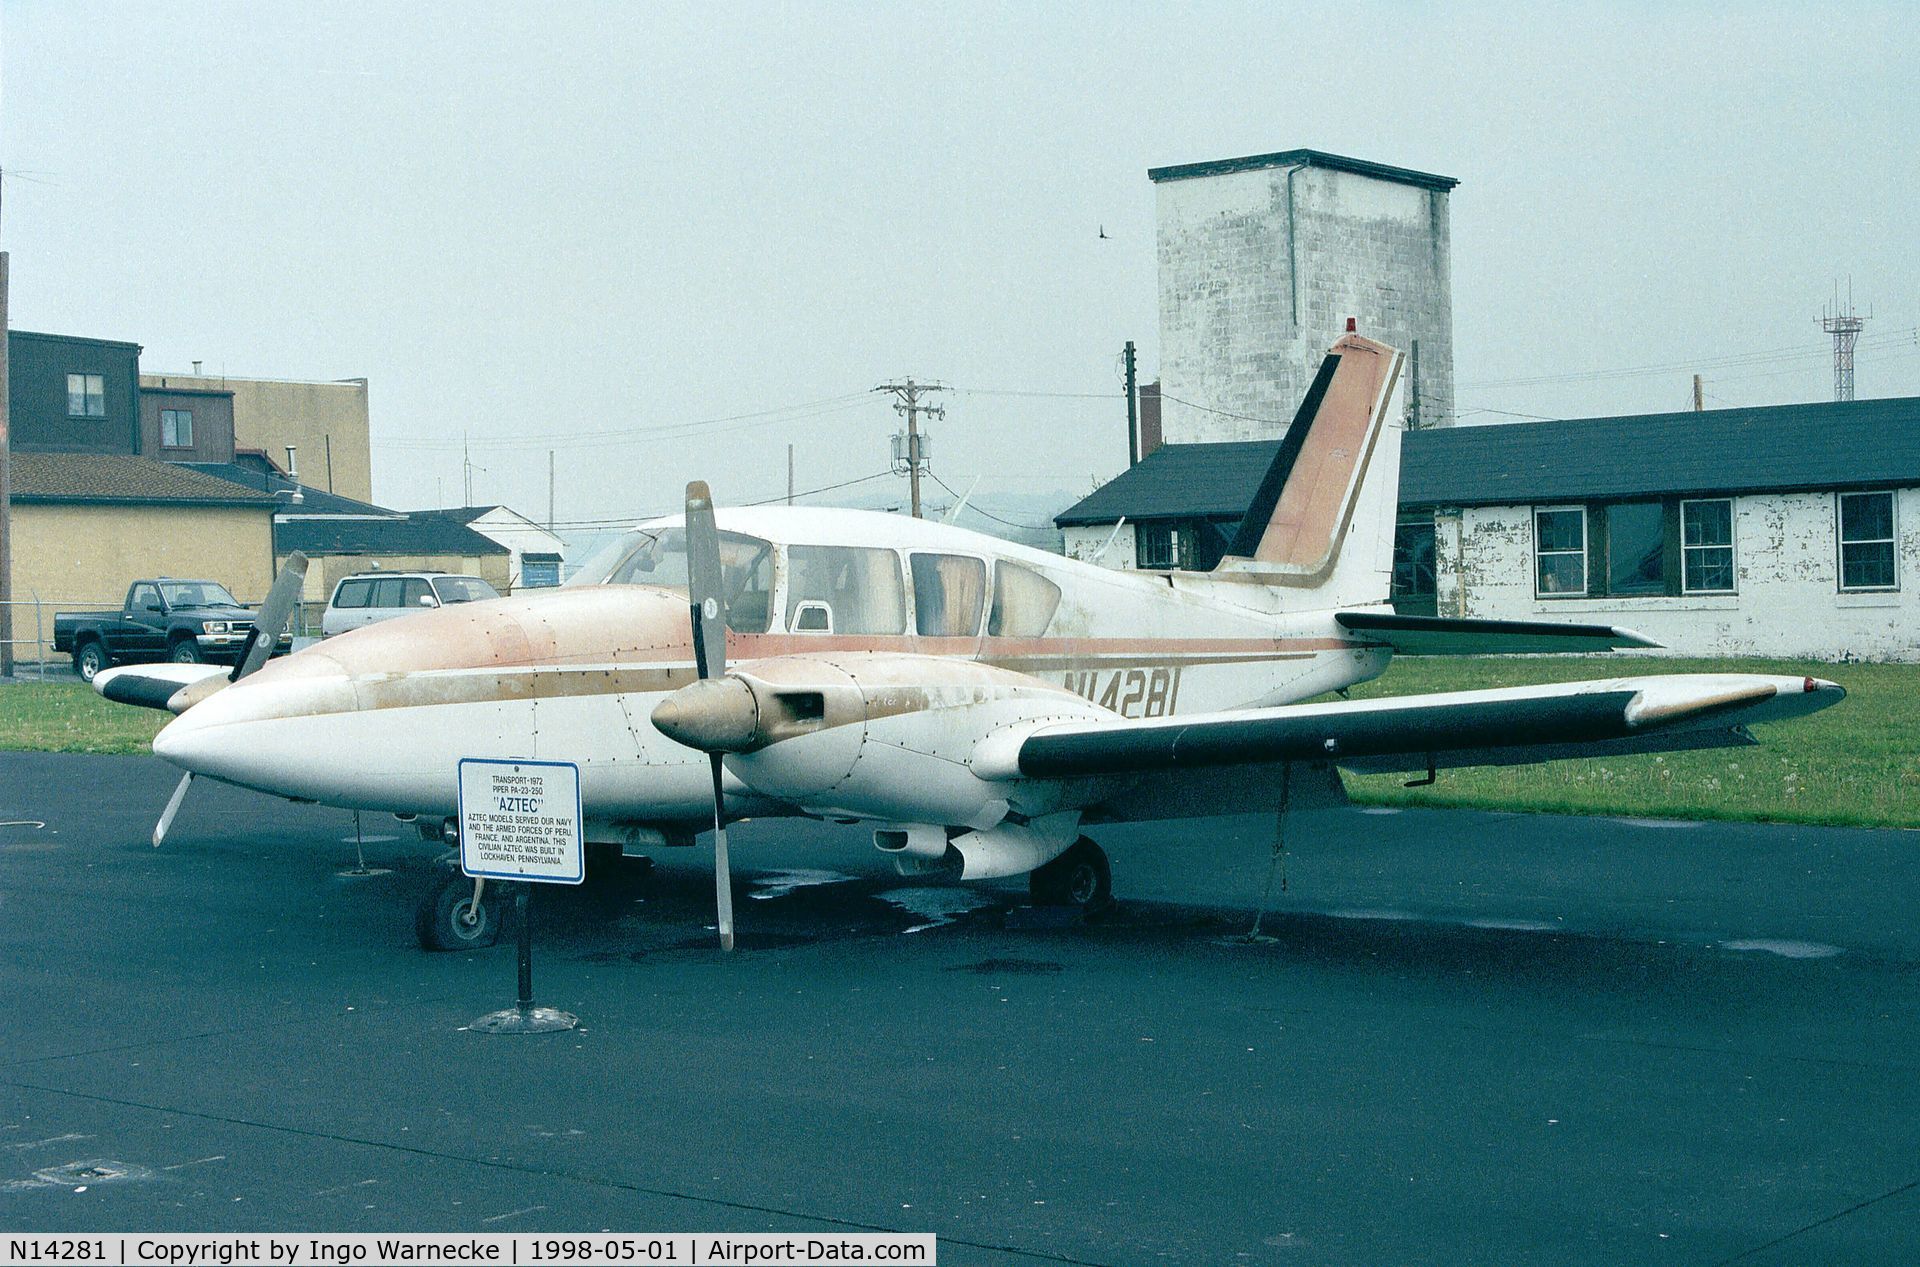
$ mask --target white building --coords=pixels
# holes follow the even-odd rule
[[[410,511],[410,517],[416,519],[441,518],[460,524],[507,548],[510,554],[509,585],[513,590],[559,585],[565,542],[553,532],[525,516],[503,505]]]
[[[1455,179],[1309,150],[1295,151],[1151,169],[1157,197],[1162,437],[1167,444],[1266,439],[1284,432],[1325,354],[1353,317],[1363,335],[1414,352],[1409,406],[1418,425],[1445,425],[1454,412],[1448,199]]]
[[[1394,599],[1403,613],[1622,625],[1654,638],[1672,655],[1920,661],[1920,397],[1443,429],[1408,434],[1403,443]],[[1090,558],[1124,515],[1128,525],[1099,560],[1111,566],[1212,566],[1252,498],[1278,443],[1166,445],[1059,517],[1069,553]]]
[[[1680,655],[1920,660],[1920,397],[1462,428],[1407,437],[1402,470],[1402,608],[1495,619],[1554,619],[1626,625]],[[1430,549],[1430,575],[1419,561]]]

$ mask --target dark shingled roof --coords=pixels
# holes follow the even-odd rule
[[[255,492],[299,489],[303,498],[298,504],[280,497],[280,510],[283,515],[356,515],[401,517],[403,513],[301,484],[281,476],[236,463],[182,462],[177,465],[238,484]]]
[[[1407,434],[1403,441],[1399,503],[1404,506],[1522,504],[1700,493],[1749,493],[1920,486],[1920,397],[1432,429]],[[1174,518],[1233,518],[1245,513],[1279,444],[1279,440],[1164,446],[1056,518],[1059,527]]]
[[[1444,192],[1452,189],[1460,182],[1454,178],[1308,149],[1297,149],[1282,152],[1148,169],[1150,182],[1161,182],[1271,168],[1306,165],[1348,172]]]
[[[1404,444],[1400,501],[1404,505],[1526,504],[1552,501],[1698,493],[1753,493],[1920,485],[1920,398],[1895,398],[1436,429],[1409,434]]]
[[[509,549],[463,525],[440,517],[409,517],[394,519],[283,519],[275,527],[275,547],[281,554],[297,549],[311,556],[344,554],[493,556],[510,554]]]
[[[496,505],[429,509],[406,512],[417,517],[433,517],[447,519],[464,524],[470,524],[475,520],[501,507]]]
[[[1123,515],[1130,520],[1203,517],[1239,517],[1244,515],[1279,447],[1280,440],[1164,445],[1054,519],[1057,526],[1112,523]]]
[[[139,456],[87,453],[15,452],[12,456],[11,486],[13,499],[25,503],[43,502],[273,507],[274,499],[269,495],[179,465]]]

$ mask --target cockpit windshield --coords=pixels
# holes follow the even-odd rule
[[[676,527],[632,531],[596,553],[566,584],[572,586],[603,584],[637,584],[687,591],[687,549],[684,528]],[[723,531],[718,534],[722,571],[722,588],[728,611],[727,626],[740,633],[765,633],[770,626],[773,579],[773,546],[763,539]]]

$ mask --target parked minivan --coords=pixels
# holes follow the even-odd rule
[[[500,597],[488,582],[470,575],[429,572],[397,573],[383,572],[358,574],[340,580],[322,618],[323,638],[423,609]]]

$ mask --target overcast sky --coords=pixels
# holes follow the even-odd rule
[[[900,375],[935,377],[956,387],[936,432],[935,469],[951,484],[995,492],[1082,491],[1125,466],[1117,352],[1133,338],[1147,379],[1158,366],[1152,167],[1307,146],[1451,175],[1458,408],[1471,421],[1683,408],[1700,365],[1712,406],[1829,398],[1832,358],[1816,320],[1837,279],[1874,311],[1857,360],[1860,396],[1920,395],[1920,93],[1912,13],[1891,5],[1578,8],[1324,5],[710,5],[97,4],[7,0],[0,7],[0,155],[15,327],[139,341],[144,369],[371,381],[376,499],[405,508],[459,500],[462,435],[471,436],[476,499],[546,514],[548,448],[557,448],[560,520],[624,516],[676,506],[685,479],[707,477],[724,503],[779,495],[792,442],[802,490],[882,471],[895,418],[869,388]]]

